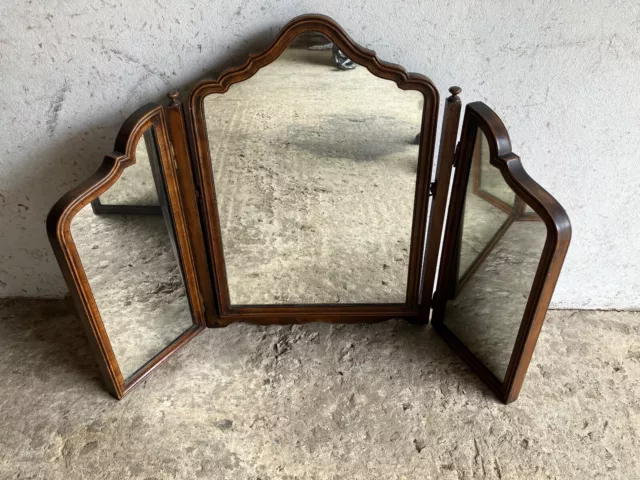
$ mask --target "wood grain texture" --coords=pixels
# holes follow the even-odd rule
[[[190,244],[187,240],[187,232],[178,184],[172,164],[171,149],[168,139],[164,109],[159,105],[149,104],[136,111],[124,123],[117,136],[113,153],[107,155],[95,174],[62,197],[51,209],[47,218],[47,230],[50,241],[100,369],[107,390],[119,400],[169,356],[201,331],[204,324],[201,301],[197,293],[198,287],[194,269]],[[155,132],[164,181],[173,219],[177,245],[186,283],[185,287],[194,319],[194,326],[155,356],[128,379],[124,379],[106,331],[70,230],[71,220],[82,208],[97,198],[117,181],[124,169],[135,163],[135,147],[146,130],[152,126]]]
[[[189,96],[189,114],[197,165],[196,180],[202,191],[201,209],[209,259],[212,271],[215,300],[222,324],[244,321],[263,324],[274,323],[297,323],[318,321],[337,322],[355,322],[378,321],[399,317],[416,321],[418,313],[420,280],[423,261],[423,249],[427,227],[428,189],[431,173],[439,99],[439,94],[433,83],[426,76],[406,72],[402,67],[379,60],[374,52],[355,43],[336,22],[325,16],[312,14],[298,17],[288,23],[265,51],[250,56],[242,66],[228,70],[217,79],[204,80],[195,86]],[[248,79],[260,69],[277,59],[297,35],[312,31],[322,33],[340,48],[350,59],[363,66],[377,77],[394,81],[400,89],[420,91],[424,100],[410,252],[407,297],[406,304],[382,305],[369,304],[353,305],[293,305],[231,306],[224,258],[222,236],[206,128],[204,117],[204,100],[207,95],[225,93],[231,85]]]
[[[499,380],[443,323],[450,287],[455,284],[456,268],[441,268],[438,277],[432,325],[443,337],[496,393],[504,403],[509,403],[517,399],[527,371],[571,238],[571,226],[567,214],[559,203],[527,174],[518,156],[512,152],[511,144],[506,128],[498,116],[481,101],[467,104],[461,135],[458,166],[455,176],[445,234],[441,264],[448,266],[455,264],[461,232],[461,222],[476,136],[479,130],[484,133],[489,143],[492,165],[500,170],[506,182],[535,212],[544,222],[547,229],[546,240],[527,302],[504,381]]]
[[[429,222],[429,228],[427,236],[427,250],[425,259],[422,292],[422,302],[420,308],[420,323],[427,325],[432,308],[433,289],[436,273],[436,268],[439,258],[447,203],[449,199],[450,182],[456,151],[456,143],[460,119],[461,103],[459,96],[462,90],[458,87],[452,87],[448,90],[451,94],[446,101],[441,136],[439,154],[436,170],[434,199],[432,204]]]
[[[198,294],[203,304],[205,324],[212,327],[220,325],[214,300],[212,295],[204,295],[203,292],[211,292],[212,288],[205,246],[205,238],[203,234],[200,213],[198,207],[198,191],[194,182],[193,169],[189,144],[189,138],[186,125],[186,119],[184,107],[178,92],[170,92],[171,101],[167,108],[167,125],[172,152],[175,157],[180,194],[180,198],[183,205],[189,240],[193,254],[194,269],[198,279]]]

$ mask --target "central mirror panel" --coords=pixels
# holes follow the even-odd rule
[[[298,35],[278,58],[245,81],[231,85],[226,93],[208,95],[204,101],[205,121],[214,178],[230,305],[335,304],[402,304],[406,302],[419,151],[419,136],[422,127],[423,94],[415,90],[401,90],[395,82],[378,77],[351,60],[324,35],[314,31]]]
[[[525,200],[517,196],[506,182],[500,169],[492,164],[487,140],[482,130],[478,128],[474,150],[474,161],[478,160],[490,174],[492,193],[501,200],[511,199],[511,213],[507,213],[489,197],[479,194],[471,188],[467,188],[462,214],[459,238],[460,246],[459,263],[460,267],[453,298],[447,303],[443,323],[500,381],[504,380],[529,298],[547,236],[547,227],[533,211],[526,218],[519,209],[513,208],[514,200],[525,205]]]

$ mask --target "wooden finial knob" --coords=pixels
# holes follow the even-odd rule
[[[461,103],[460,97],[457,95],[460,94],[462,90],[459,86],[453,86],[449,88],[449,92],[451,93],[451,96],[447,98],[446,102],[453,103]]]
[[[176,106],[180,105],[180,93],[177,91],[172,91],[167,94],[167,95],[171,100],[170,106]]]

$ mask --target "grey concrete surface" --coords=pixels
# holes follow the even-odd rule
[[[206,330],[120,403],[105,393],[77,318],[63,301],[0,300],[0,478],[61,479],[111,478],[116,479],[472,479],[631,479],[640,477],[640,314],[616,312],[550,311],[520,399],[507,407],[501,404],[431,330],[393,321],[372,326],[313,325],[286,327],[233,326],[220,330]]]

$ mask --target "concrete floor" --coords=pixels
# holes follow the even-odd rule
[[[640,313],[550,311],[520,399],[509,406],[502,405],[431,329],[395,322],[366,326],[311,325],[287,327],[262,327],[238,325],[219,330],[207,330],[122,401],[116,401],[104,391],[78,319],[64,301],[0,300],[0,478],[46,479],[127,478],[148,479],[182,478],[237,479],[358,479],[587,478],[632,479],[640,476]]]

